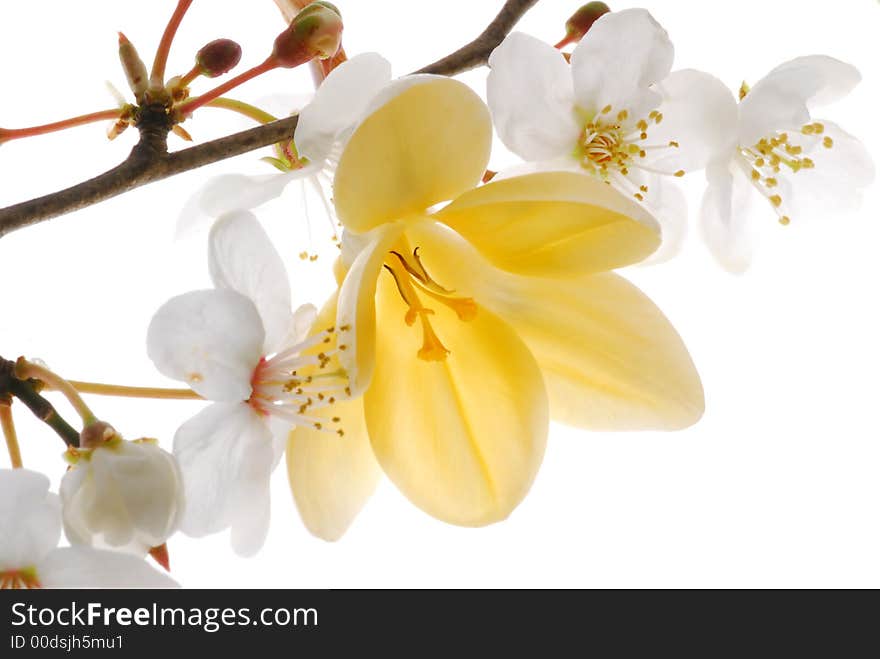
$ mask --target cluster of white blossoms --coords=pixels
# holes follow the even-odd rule
[[[764,198],[772,216],[784,224],[813,215],[836,213],[858,205],[861,190],[874,179],[873,163],[860,143],[831,122],[812,118],[811,111],[845,96],[861,80],[856,68],[826,56],[801,57],[780,65],[751,88],[741,87],[739,103],[725,85],[709,74],[693,70],[672,71],[674,50],[667,33],[645,9],[634,9],[605,14],[594,23],[568,60],[551,46],[522,33],[511,34],[491,56],[487,96],[498,134],[508,148],[538,169],[569,169],[597,177],[640,201],[660,221],[664,234],[663,258],[673,256],[681,244],[687,224],[687,207],[673,179],[705,168],[708,183],[701,211],[701,234],[721,265],[736,273],[747,269],[751,258],[749,188]]]
[[[674,49],[667,33],[645,9],[630,9],[598,17],[569,56],[527,34],[513,33],[490,55],[485,102],[464,83],[429,74],[392,79],[390,63],[374,52],[358,55],[333,69],[301,112],[292,142],[270,161],[280,171],[261,177],[227,175],[209,181],[185,207],[183,222],[210,216],[207,256],[213,288],[178,295],[157,310],[147,332],[147,353],[161,374],[182,382],[209,404],[177,429],[171,455],[149,440],[125,441],[107,423],[88,424],[55,496],[45,477],[24,470],[0,471],[0,587],[174,584],[143,560],[149,554],[163,561],[165,543],[178,530],[195,538],[228,530],[236,553],[253,556],[265,542],[270,520],[270,478],[285,455],[293,498],[309,531],[329,541],[341,538],[385,473],[415,505],[441,520],[470,527],[504,520],[526,494],[542,461],[550,418],[588,430],[678,430],[697,422],[705,409],[701,380],[678,333],[652,302],[613,270],[672,257],[681,249],[688,225],[687,203],[677,183],[686,174],[704,170],[707,182],[699,220],[705,242],[722,266],[739,273],[751,263],[752,198],[763,198],[762,212],[786,225],[812,214],[851,208],[875,175],[871,159],[856,139],[812,111],[845,96],[860,80],[855,67],[818,54],[789,61],[737,96],[710,73],[673,69]],[[295,307],[286,265],[252,210],[280,196],[290,181],[303,181],[321,195],[332,223],[343,227],[335,269],[337,289],[320,311],[310,304]],[[524,162],[498,174],[488,171],[493,132]],[[62,525],[72,548],[57,549]]]
[[[161,546],[176,529],[176,520],[182,508],[178,472],[171,457],[154,446],[142,452],[138,446],[117,438],[118,445],[78,451],[78,462],[63,478],[60,496],[49,492],[49,479],[41,474],[22,469],[0,471],[0,588],[25,589],[75,587],[174,587],[174,581],[149,565],[143,558],[151,548]],[[62,526],[71,546],[58,548]]]

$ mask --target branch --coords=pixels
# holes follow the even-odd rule
[[[446,57],[415,72],[423,74],[454,75],[487,64],[489,57],[494,49],[498,47],[524,14],[536,4],[539,0],[508,0],[498,15],[480,36],[473,41]]]
[[[5,404],[10,401],[10,397],[14,397],[21,401],[37,418],[48,425],[68,446],[79,447],[79,433],[60,416],[52,404],[39,393],[36,387],[37,383],[31,380],[21,380],[15,376],[15,362],[9,361],[0,357],[0,400],[0,404]]]
[[[167,153],[166,137],[171,128],[165,109],[141,108],[140,140],[124,162],[101,175],[58,192],[0,209],[0,238],[13,231],[93,205],[147,184],[292,138],[298,120],[294,116],[173,153]],[[518,21],[539,0],[507,0],[499,14],[478,38],[441,60],[421,69],[417,73],[453,75],[485,64],[492,51],[497,47]]]
[[[156,181],[264,147],[292,137],[297,121],[295,116],[173,153],[160,149],[142,132],[141,139],[123,163],[99,176],[61,191],[8,207],[0,210],[0,237],[18,229],[84,208]]]

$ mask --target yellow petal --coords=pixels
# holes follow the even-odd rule
[[[543,372],[550,399],[551,418],[579,427],[598,430],[679,429],[697,422],[705,408],[701,381],[684,344],[662,312],[640,291],[621,277],[607,273],[571,279],[530,278],[505,272],[491,265],[477,250],[449,228],[432,222],[423,222],[408,228],[407,235],[412,245],[419,247],[423,265],[441,285],[455,290],[457,295],[471,297],[509,323],[529,347]]]
[[[312,534],[328,541],[338,540],[346,531],[375,489],[381,474],[381,470],[373,454],[365,426],[362,398],[338,403],[331,408],[323,408],[314,414],[329,420],[330,416],[339,416],[345,435],[341,437],[309,427],[296,428],[290,433],[286,453],[289,481],[296,505],[305,525]]]
[[[347,229],[362,233],[382,223],[421,213],[436,203],[451,199],[476,185],[485,171],[491,146],[492,130],[488,110],[480,98],[464,84],[450,79],[437,78],[425,81],[407,89],[380,108],[360,125],[345,148],[334,180],[334,199],[338,216]]]
[[[698,421],[704,410],[703,390],[698,373],[680,337],[659,309],[637,288],[616,274],[602,274],[575,280],[546,280],[517,278],[491,303],[496,312],[512,325],[533,352],[544,374],[550,400],[551,417],[568,424],[594,430],[674,430],[687,427]]]
[[[507,325],[482,308],[473,320],[463,322],[439,303],[430,319],[437,336],[451,352],[443,362],[426,362],[416,357],[423,338],[418,324],[408,328],[403,321],[406,310],[390,276],[380,278],[376,371],[364,399],[367,426],[376,457],[389,477],[413,503],[439,519],[459,525],[479,526],[505,519],[527,493],[543,457],[548,423],[546,395],[538,366],[523,343]]]
[[[641,261],[655,251],[661,242],[658,224],[639,204],[594,178],[574,173],[553,172],[527,175],[491,183],[464,194],[434,216],[436,220],[446,223],[473,245],[495,266],[510,272],[533,276],[566,277],[603,272]]]
[[[350,379],[351,396],[360,396],[366,388],[372,376],[375,359],[375,300],[376,282],[381,272],[386,255],[402,233],[403,226],[400,222],[378,227],[371,235],[371,240],[357,256],[347,273],[340,288],[336,323],[341,349],[338,360]]]
[[[307,426],[295,428],[289,435],[286,456],[290,486],[296,505],[305,525],[311,533],[327,541],[335,541],[343,535],[374,490],[381,474],[368,439],[364,418],[362,398],[337,402],[312,413],[326,420],[324,427],[340,427],[344,433],[343,437]],[[315,326],[318,330],[332,324],[336,311],[335,295],[321,312]],[[340,423],[332,423],[332,417],[340,417]]]

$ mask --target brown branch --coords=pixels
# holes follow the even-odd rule
[[[476,39],[448,56],[415,72],[442,75],[452,75],[485,65],[492,52],[504,39],[527,11],[537,4],[538,0],[508,0],[492,23]]]
[[[15,377],[15,362],[0,358],[0,404],[10,404],[12,397],[17,398],[41,421],[54,430],[67,445],[75,447],[79,446],[79,433],[62,418],[51,403],[39,394],[39,383],[32,380],[23,380]]]
[[[0,210],[0,237],[15,230],[92,205],[156,181],[264,147],[292,137],[297,121],[295,116],[170,154],[142,131],[140,140],[126,160],[116,167],[94,178],[61,191],[14,205]]]
[[[292,138],[297,122],[297,116],[291,117],[173,153],[167,153],[166,139],[171,126],[164,108],[141,108],[140,140],[124,162],[97,177],[63,190],[1,209],[0,214],[0,238],[11,232],[106,200],[150,183]],[[539,0],[507,0],[499,14],[479,37],[447,57],[417,71],[450,76],[485,64],[489,56],[519,20]]]

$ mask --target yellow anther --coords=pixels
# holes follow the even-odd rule
[[[823,138],[823,145],[824,147],[829,149],[833,147],[834,143],[832,138],[827,136]]]
[[[768,187],[776,187],[778,184],[778,180],[775,178],[771,177],[764,180],[765,184]]]
[[[684,177],[686,172],[683,170],[679,170],[674,173],[675,178],[676,177],[680,177],[678,178]]]
[[[607,114],[611,112],[612,108],[612,106],[611,105],[607,105],[601,110],[601,114]]]
[[[789,225],[791,221],[789,217],[787,216],[783,216],[779,218],[779,223],[783,226],[787,226]]]
[[[627,110],[623,110],[617,114],[617,119],[620,123],[621,122],[625,121],[628,117],[628,112]]]
[[[774,195],[768,198],[772,205],[777,208],[781,206],[782,202],[782,197],[778,195]]]
[[[434,332],[430,324],[423,316],[423,345],[418,352],[416,356],[425,361],[444,361],[450,352],[440,341]]]

